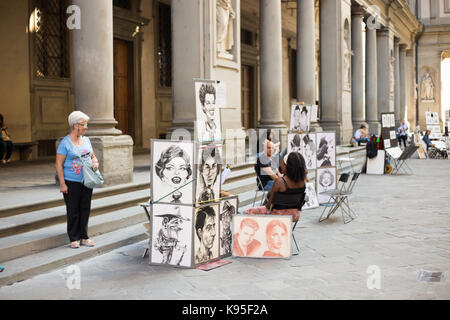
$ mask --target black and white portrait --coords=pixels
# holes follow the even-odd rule
[[[316,179],[317,185],[317,196],[319,204],[327,203],[330,198],[329,192],[336,188],[336,168],[323,168],[321,169],[317,169]]]
[[[317,168],[335,166],[336,164],[335,136],[334,132],[330,133],[317,133]]]
[[[200,207],[195,210],[195,221],[194,226],[195,230],[194,239],[194,265],[203,264],[219,257],[219,217],[218,213],[219,209],[219,204],[213,204]]]
[[[291,113],[290,130],[306,132],[309,132],[310,122],[311,118],[310,117],[310,112],[311,106],[293,105],[291,107]]]
[[[194,188],[193,183],[193,143],[189,142],[172,141],[168,140],[153,140],[152,151],[152,200],[155,202],[181,204],[193,204],[193,192]]]
[[[221,172],[222,164],[221,152],[222,148],[215,146],[204,146],[199,149],[197,163],[197,171],[196,194],[196,202],[202,202],[217,200],[220,196]]]
[[[319,207],[319,203],[318,201],[314,182],[307,182],[305,188],[305,203],[302,209],[303,210],[315,208]]]
[[[292,152],[302,153],[301,152],[301,135],[297,133],[295,134],[288,134],[288,148],[287,150],[288,154]]]
[[[151,246],[150,263],[155,264],[161,264],[185,267],[192,267],[192,240],[193,224],[192,217],[193,211],[192,206],[164,204],[153,204],[151,222],[152,220],[151,233],[152,244]]]
[[[238,200],[237,196],[232,198],[222,199],[220,203],[219,217],[220,223],[220,238],[219,242],[220,256],[231,255],[232,251],[232,232],[231,228],[232,218],[237,212],[238,208]]]
[[[316,147],[316,134],[310,134],[312,133],[308,134],[302,134],[301,137],[301,153],[303,156],[305,160],[306,166],[308,170],[315,170],[317,166]]]
[[[221,132],[220,109],[216,106],[217,92],[217,84],[212,82],[195,82],[196,102],[196,126],[198,139],[202,142],[213,141],[221,141]]]

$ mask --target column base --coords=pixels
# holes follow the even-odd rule
[[[133,170],[134,166],[133,157],[133,141],[131,137],[127,135],[122,135],[118,136],[91,136],[89,137],[96,156],[99,161],[99,168],[105,181],[103,187],[104,187],[133,182]]]
[[[376,121],[367,121],[369,132],[370,134],[379,136],[381,133],[381,126],[380,122]]]

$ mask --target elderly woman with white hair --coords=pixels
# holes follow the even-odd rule
[[[95,155],[89,138],[84,135],[87,129],[89,117],[81,111],[74,111],[69,115],[68,120],[71,131],[67,136],[62,139],[57,150],[56,159],[56,170],[60,185],[60,190],[63,194],[66,205],[67,217],[67,230],[70,241],[70,248],[79,248],[81,244],[89,247],[93,247],[94,243],[88,236],[88,223],[91,205],[92,189],[88,188],[82,184],[83,172],[81,157],[85,163],[91,164],[94,170],[98,170],[98,161]]]

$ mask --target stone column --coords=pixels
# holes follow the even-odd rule
[[[320,60],[321,74],[320,78],[321,88],[321,117],[320,124],[324,131],[336,131],[336,144],[348,144],[353,134],[351,111],[351,84],[349,72],[351,65],[349,54],[351,43],[343,43],[350,40],[351,34],[345,34],[345,28],[350,31],[351,8],[349,3],[345,1],[325,0],[320,0],[320,32],[321,55]],[[344,47],[347,47],[346,54],[344,57]],[[343,67],[347,64],[347,70]]]
[[[259,127],[264,128],[279,128],[284,127],[282,113],[282,34],[281,11],[281,2],[270,0],[260,0],[260,69],[261,115]]]
[[[362,29],[362,22],[364,11],[360,8],[352,11],[352,34],[351,38],[353,55],[352,60],[352,115],[353,131],[359,128],[361,124],[365,124],[366,119],[364,103],[364,59]]]
[[[396,126],[398,126],[400,122],[401,113],[400,110],[401,106],[400,95],[400,76],[399,55],[399,39],[395,38],[394,43],[394,83],[394,88],[395,92],[394,97],[394,104],[395,118]]]
[[[297,4],[297,84],[298,101],[303,101],[307,104],[315,104],[315,70],[316,66],[315,55],[315,18],[314,13],[315,0],[299,0]]]
[[[133,178],[133,141],[129,135],[121,135],[121,131],[115,128],[117,122],[114,118],[114,85],[113,54],[113,5],[111,0],[74,0],[72,4],[80,6],[81,12],[81,29],[73,30],[73,50],[75,105],[75,109],[86,113],[90,118],[87,134],[90,138],[96,155],[100,163],[100,169],[105,180],[105,186],[131,182]]]
[[[391,66],[393,55],[393,40],[391,31],[387,28],[377,29],[377,58],[378,80],[378,120],[381,121],[381,113],[386,112],[394,112],[394,98],[392,94],[394,93],[393,86],[393,71]]]
[[[399,55],[399,64],[400,86],[400,115],[399,120],[406,120],[406,114],[407,98],[406,79],[407,81],[406,74],[406,50],[407,46],[403,44],[401,46],[400,44]]]
[[[366,96],[366,120],[368,124],[370,133],[373,134],[379,135],[381,127],[378,116],[378,83],[377,54],[377,31],[374,27],[366,25],[366,68],[365,77],[366,84],[365,88]]]

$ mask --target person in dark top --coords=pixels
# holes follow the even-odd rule
[[[423,140],[427,146],[427,151],[431,148],[435,148],[441,155],[444,159],[448,158],[448,154],[446,150],[441,150],[437,148],[436,147],[434,144],[432,144],[429,136],[431,132],[430,130],[426,130],[425,134],[423,138]]]
[[[274,146],[272,142],[266,139],[264,146],[265,151],[257,155],[257,161],[255,165],[255,169],[256,173],[261,181],[264,190],[271,190],[275,180],[281,176],[278,169],[278,165],[275,162],[272,157],[273,149],[274,151]],[[258,179],[257,182],[258,185]]]

